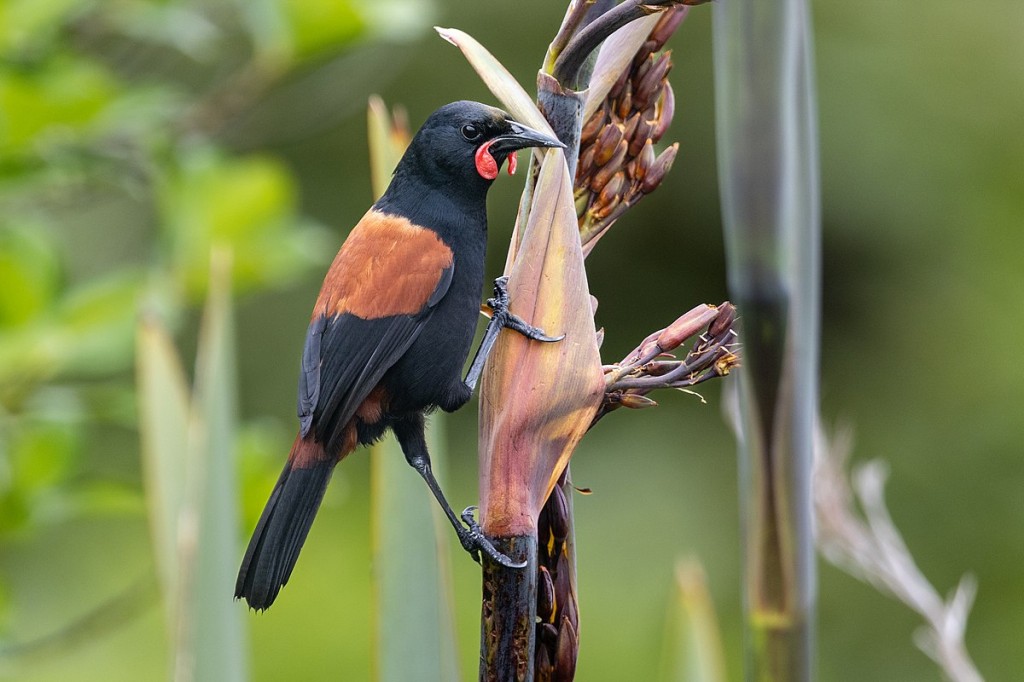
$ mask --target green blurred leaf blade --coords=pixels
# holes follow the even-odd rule
[[[185,679],[212,680],[232,682],[246,679],[244,611],[232,598],[239,555],[237,485],[234,447],[236,442],[236,376],[231,297],[231,253],[222,249],[213,252],[210,278],[211,286],[203,317],[196,366],[196,377],[187,448],[187,494],[179,533],[183,541],[180,549],[183,605],[176,663],[177,674]]]
[[[99,278],[70,292],[60,303],[56,312],[56,322],[50,342],[55,350],[59,350],[57,370],[92,375],[121,369],[130,361],[138,293],[141,287],[142,278],[140,273],[129,270],[115,271],[112,275]]]
[[[56,32],[63,14],[76,4],[80,0],[6,0],[0,4],[0,51],[15,51],[29,48],[32,44]]]
[[[187,449],[188,416],[190,408],[186,381],[179,357],[167,330],[155,317],[144,317],[138,327],[136,339],[136,377],[138,396],[138,415],[141,440],[142,465],[154,552],[167,612],[169,632],[174,632],[178,599],[178,522],[185,495],[185,454]]]
[[[409,467],[397,442],[390,437],[373,448],[371,455],[371,507],[375,628],[374,679],[383,682],[400,682],[411,679],[443,682],[460,679],[454,623],[453,585],[448,559],[450,526],[419,476]],[[373,191],[376,196],[382,194],[409,140],[407,131],[394,124],[383,102],[375,96],[369,103],[368,124]],[[427,440],[435,476],[443,480],[444,425],[440,415],[432,415]]]
[[[375,600],[375,679],[381,682],[399,682],[411,679],[442,682],[459,679],[454,623],[453,588],[448,558],[450,526],[446,519],[438,519],[439,509],[422,480],[408,465],[396,440],[390,436],[371,453],[373,566],[373,583]],[[434,416],[431,421],[428,438],[435,475],[441,478],[438,469],[442,426]]]
[[[673,592],[665,634],[665,648],[663,656],[661,679],[665,682],[726,682],[725,658],[718,625],[703,569],[696,560],[686,560],[677,564]]]
[[[363,18],[351,0],[284,0],[279,3],[282,17],[288,26],[296,56],[300,58],[309,57],[328,48],[348,43],[361,35],[366,28]]]
[[[59,57],[28,73],[0,68],[0,109],[3,113],[0,123],[0,153],[7,154],[29,153],[50,141],[85,132],[103,110],[116,97],[117,85],[110,75],[95,62]]]

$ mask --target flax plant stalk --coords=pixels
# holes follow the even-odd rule
[[[457,29],[438,29],[439,34],[460,49],[497,98],[518,120],[556,135],[567,149],[534,154],[505,265],[512,312],[553,334],[566,335],[559,344],[538,344],[510,332],[500,335],[484,371],[480,397],[480,489],[482,529],[501,551],[528,564],[524,569],[510,569],[484,560],[480,679],[485,680],[572,680],[580,642],[569,460],[580,438],[605,414],[619,407],[641,408],[657,404],[645,395],[655,388],[679,388],[724,375],[735,365],[732,306],[700,306],[647,338],[622,362],[602,366],[598,350],[603,333],[594,329],[594,308],[582,259],[626,209],[659,186],[677,153],[674,145],[657,156],[652,149],[673,116],[672,94],[665,78],[672,65],[668,53],[656,54],[685,16],[685,5],[702,2],[573,0],[539,74],[537,104],[485,48]],[[682,361],[671,354],[688,338],[700,336]]]
[[[810,27],[807,0],[732,0],[714,4],[714,54],[719,165],[730,293],[740,312],[745,371],[740,374],[742,436],[740,446],[740,495],[743,508],[744,576],[748,680],[808,680],[812,678],[815,578],[812,531],[811,470],[818,397],[820,230],[816,124]]]
[[[510,273],[509,290],[513,312],[539,326],[566,336],[560,343],[539,344],[517,334],[502,334],[485,368],[485,379],[480,392],[480,483],[482,528],[502,551],[510,550],[512,558],[529,562],[525,569],[507,568],[485,560],[481,652],[481,678],[488,680],[532,680],[534,676],[538,516],[604,398],[604,382],[572,196],[572,185],[561,151],[548,152],[539,173],[533,206]]]

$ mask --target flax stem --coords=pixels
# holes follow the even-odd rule
[[[518,561],[527,560],[527,566],[523,568],[508,568],[483,558],[483,572],[482,631],[479,679],[483,682],[528,682],[534,679],[534,634],[537,611],[536,604],[537,582],[537,538],[533,535],[491,538],[497,550]]]
[[[744,533],[744,586],[747,650],[746,680],[795,681],[812,680],[813,618],[816,591],[813,552],[810,477],[818,399],[819,267],[820,218],[818,205],[817,148],[809,21],[806,0],[738,0],[714,5],[714,34],[718,150],[730,293],[739,310],[745,370],[739,374],[742,429],[740,448],[740,486]]]

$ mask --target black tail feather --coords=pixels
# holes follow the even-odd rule
[[[246,598],[250,608],[262,610],[269,607],[288,580],[321,502],[335,463],[324,458],[307,468],[293,466],[291,461],[285,466],[271,495],[250,541],[241,565],[236,583],[235,598]]]

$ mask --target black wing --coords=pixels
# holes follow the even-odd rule
[[[299,379],[298,412],[301,427],[300,435],[304,438],[312,431],[319,442],[324,443],[329,457],[339,453],[343,431],[357,409],[388,371],[404,354],[420,334],[436,306],[448,291],[454,270],[454,264],[442,270],[434,290],[421,310],[413,315],[398,315],[369,319],[365,319],[348,312],[330,316],[320,315],[311,322],[307,332]]]

